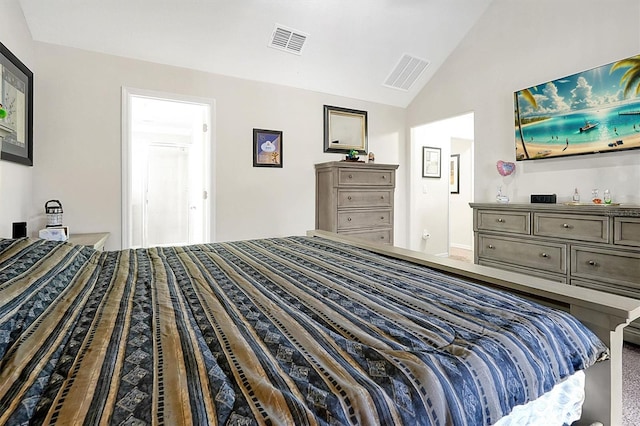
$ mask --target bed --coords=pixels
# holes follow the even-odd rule
[[[468,425],[494,424],[517,408],[542,396],[587,370],[587,398],[584,413],[608,424],[619,415],[615,401],[622,326],[640,314],[640,302],[616,297],[599,300],[597,292],[586,292],[583,299],[561,295],[554,300],[567,305],[573,316],[511,293],[527,293],[514,273],[491,278],[451,262],[435,263],[398,249],[388,250],[318,233],[308,236],[265,239],[187,246],[101,252],[67,243],[30,239],[0,239],[0,424],[203,424],[250,425],[445,424]],[[590,379],[604,385],[604,404],[589,398]],[[552,292],[535,280],[537,297],[550,298]],[[575,317],[591,318],[590,330]],[[509,281],[509,292],[498,288]]]

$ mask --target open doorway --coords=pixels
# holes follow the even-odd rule
[[[179,96],[123,89],[123,102],[127,104],[123,111],[123,248],[194,244],[211,241],[209,184],[211,175],[210,136],[212,101],[188,99]]]
[[[450,184],[448,224],[449,226],[448,257],[473,263],[473,240],[473,220],[472,209],[468,206],[473,200],[473,139],[465,139],[452,136],[450,142],[450,162],[448,179]]]
[[[473,201],[473,141],[474,113],[467,114],[411,128],[411,147],[410,166],[411,174],[409,216],[409,248],[438,256],[448,256],[473,261],[473,226],[472,211],[468,204]],[[437,148],[440,153],[440,175],[423,177],[423,148]]]

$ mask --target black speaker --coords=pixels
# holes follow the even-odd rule
[[[25,222],[14,222],[12,225],[12,238],[19,238],[26,237],[27,235],[27,223]]]
[[[548,203],[552,204],[556,203],[556,194],[531,194],[531,203]]]

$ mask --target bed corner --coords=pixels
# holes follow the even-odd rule
[[[625,326],[640,317],[640,300],[606,293],[590,289],[566,285],[559,286],[554,282],[513,272],[505,271],[445,258],[441,258],[397,247],[383,246],[329,232],[317,230],[309,230],[306,236],[326,238],[335,241],[341,241],[385,255],[399,258],[472,279],[490,286],[503,288],[529,298],[555,302],[563,306],[576,318],[596,334],[609,349],[610,355],[609,359],[597,363],[586,370],[585,399],[582,416],[576,425],[595,425],[600,424],[614,426],[622,424],[622,361],[623,331]]]

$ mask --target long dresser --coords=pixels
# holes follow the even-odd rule
[[[394,198],[396,165],[342,161],[315,164],[316,180],[316,202],[315,225],[316,229],[329,231],[352,236],[384,244],[393,244],[394,232]]]
[[[470,203],[474,213],[475,263],[542,277],[566,284],[586,287],[640,299],[640,206],[617,206],[595,205]],[[625,340],[640,344],[640,321],[636,321],[625,329]]]

